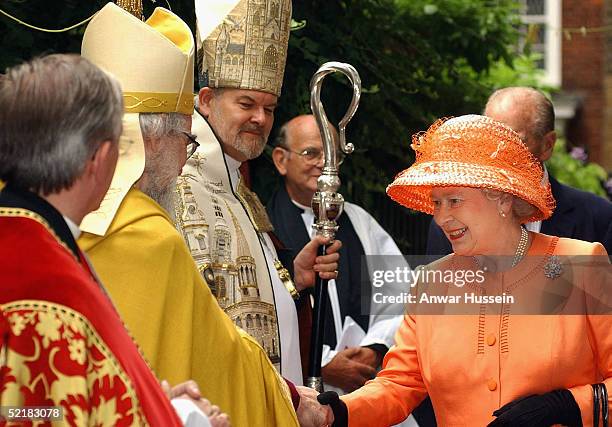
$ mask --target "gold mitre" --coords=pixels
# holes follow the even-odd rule
[[[197,23],[198,68],[200,76],[200,86],[236,88],[263,91],[279,96],[283,80],[291,20],[291,0],[195,0]]]
[[[120,155],[111,185],[99,209],[86,216],[81,224],[81,230],[99,235],[105,234],[127,192],[143,173],[145,162],[144,145],[140,129],[139,113],[178,113],[192,115],[194,107],[193,82],[195,44],[189,27],[177,16],[164,8],[157,8],[145,23],[113,3],[108,3],[91,20],[84,34],[81,51],[81,55],[113,75],[120,81],[123,89],[125,111],[120,146]]]

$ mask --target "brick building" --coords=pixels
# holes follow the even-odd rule
[[[534,50],[543,54],[541,65],[545,72],[545,83],[561,88],[560,93],[555,95],[553,99],[561,127],[572,145],[586,146],[591,160],[600,163],[607,171],[612,171],[612,0],[522,0],[522,21],[536,28]]]

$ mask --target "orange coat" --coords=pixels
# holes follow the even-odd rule
[[[516,398],[567,388],[572,392],[581,410],[583,425],[592,426],[592,391],[590,384],[604,380],[612,398],[612,281],[609,259],[599,256],[598,260],[604,264],[598,268],[582,268],[579,264],[568,266],[570,260],[563,258],[565,275],[571,271],[571,283],[597,295],[597,300],[603,303],[605,315],[586,314],[514,315],[509,308],[480,314],[407,314],[396,336],[396,344],[385,357],[382,370],[377,377],[358,390],[342,397],[348,408],[350,426],[389,426],[402,421],[429,393],[439,426],[485,426],[494,419],[492,412]],[[534,278],[545,280],[544,271],[545,263],[537,261],[537,255],[607,255],[602,245],[532,233],[533,241],[526,258],[513,269],[485,282],[485,287],[499,285],[518,297],[535,284]],[[450,255],[426,267],[440,269],[455,268],[469,258]],[[586,304],[586,297],[573,288],[571,298]],[[467,291],[450,285],[450,293]],[[563,284],[562,280],[552,280],[552,284]]]

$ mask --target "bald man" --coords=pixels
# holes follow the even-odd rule
[[[401,309],[394,314],[391,307],[361,307],[362,299],[369,300],[369,296],[361,294],[372,290],[362,288],[360,282],[362,255],[402,255],[393,240],[371,215],[357,205],[345,201],[343,214],[338,221],[339,229],[337,236],[343,243],[340,255],[338,280],[330,281],[330,309],[328,313],[324,342],[326,346],[322,362],[322,375],[325,383],[347,392],[357,389],[373,376],[387,350],[393,343],[394,334],[401,318]],[[294,118],[281,127],[272,155],[274,163],[283,180],[283,185],[273,196],[267,206],[268,213],[275,228],[275,233],[295,255],[310,239],[314,217],[310,204],[313,195],[317,189],[317,179],[321,175],[324,161],[322,139],[313,115],[305,115]],[[335,348],[342,336],[342,329],[352,323],[355,330],[363,330],[362,337],[358,342],[354,342],[347,348]],[[400,315],[380,317],[382,309],[387,314]],[[332,128],[332,133],[337,136],[336,130]]]
[[[527,229],[550,235],[602,243],[610,254],[612,250],[612,203],[596,195],[569,187],[560,183],[546,172],[551,185],[552,194],[558,204],[552,216],[544,221],[526,224]],[[551,157],[556,139],[554,110],[551,101],[540,91],[527,87],[509,87],[493,92],[486,105],[484,114],[509,126],[518,133],[529,150],[543,163]],[[452,252],[450,244],[440,229],[432,222],[429,233],[427,253],[433,255],[444,255]]]

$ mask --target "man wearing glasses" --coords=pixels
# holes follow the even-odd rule
[[[173,196],[177,179],[187,159],[198,148],[192,133],[193,95],[193,71],[195,44],[188,26],[180,18],[169,11],[159,8],[144,22],[112,3],[108,3],[90,22],[84,34],[81,52],[84,57],[115,75],[122,85],[125,108],[118,163],[111,186],[100,208],[85,219],[79,244],[86,251],[129,330],[158,378],[176,384],[192,378],[197,382],[201,394],[215,405],[205,410],[213,426],[227,425],[227,413],[234,425],[296,426],[298,422],[287,387],[268,360],[268,356],[254,340],[238,329],[220,308],[192,258],[171,217],[174,212]]]
[[[362,255],[402,255],[392,239],[373,217],[357,205],[345,201],[344,208],[345,213],[340,217],[337,238],[344,242],[340,252],[339,271],[337,280],[329,282],[331,308],[326,317],[334,320],[326,323],[322,373],[325,383],[338,388],[345,392],[350,392],[360,387],[369,379],[373,377],[387,350],[393,343],[394,334],[402,316],[374,316],[384,314],[371,306],[370,316],[362,314],[362,294],[360,281]],[[303,115],[292,119],[281,127],[272,155],[274,163],[284,182],[268,203],[267,210],[277,235],[288,248],[296,254],[310,239],[314,217],[310,204],[317,187],[317,179],[321,175],[324,163],[323,148],[320,133],[313,115]],[[362,329],[360,340],[348,348],[333,350],[342,337],[343,325],[348,328],[351,323],[354,330]],[[337,132],[332,126],[332,134],[337,138]]]

